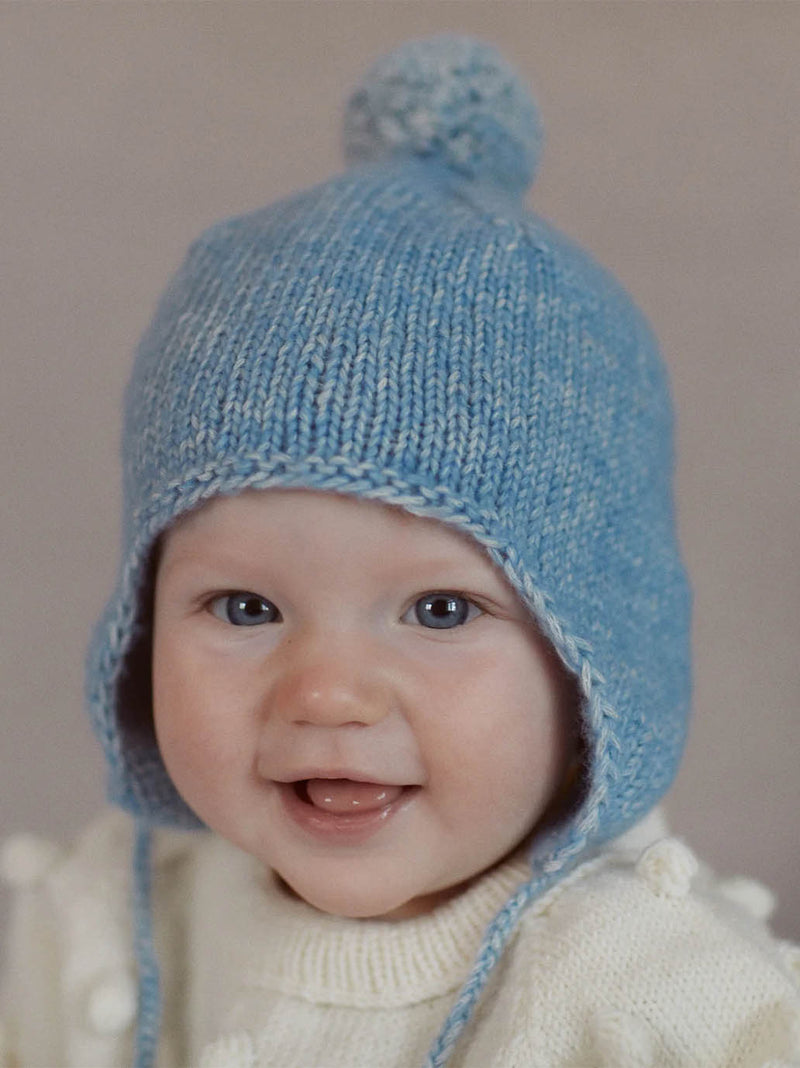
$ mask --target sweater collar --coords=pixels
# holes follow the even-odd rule
[[[385,1008],[413,1004],[455,991],[467,976],[487,924],[518,887],[530,877],[530,869],[520,852],[488,871],[460,893],[426,914],[405,920],[350,919],[324,914],[291,894],[272,872],[265,872],[255,860],[217,838],[213,849],[227,854],[215,859],[215,871],[225,871],[226,914],[239,929],[228,932],[246,955],[243,964],[246,984],[312,1001],[361,1008]]]

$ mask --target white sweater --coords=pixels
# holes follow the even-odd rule
[[[634,832],[579,868],[528,910],[452,1059],[453,1068],[783,1068],[800,1065],[800,950],[773,940],[761,921],[769,905],[769,893],[746,880],[715,881],[678,840],[661,838],[644,848]],[[527,872],[520,859],[509,860],[431,914],[402,922],[345,920],[320,913],[290,895],[253,860],[215,836],[160,834],[155,882],[157,933],[166,1000],[159,1066],[167,1068],[413,1068],[421,1064],[471,966],[483,929]],[[24,837],[12,840],[3,854],[6,876],[18,886],[8,954],[4,1065],[113,1068],[130,1062],[135,993],[128,901],[131,833],[125,816],[112,812],[94,824],[68,856]]]

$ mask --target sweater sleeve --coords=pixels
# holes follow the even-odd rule
[[[736,879],[729,887],[701,871],[689,850],[679,841],[667,838],[647,848],[637,862],[617,858],[567,888],[524,921],[509,980],[514,990],[512,1013],[504,1023],[512,1037],[504,1068],[529,1068],[537,1064],[588,1065],[599,1068],[791,1068],[800,1066],[800,955],[795,948],[774,940],[762,919],[769,896],[761,887]]]

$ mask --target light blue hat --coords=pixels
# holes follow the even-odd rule
[[[346,116],[347,171],[323,184],[255,212],[217,224],[197,239],[164,296],[139,348],[127,394],[124,439],[124,545],[117,587],[96,630],[89,656],[88,689],[92,719],[109,761],[111,797],[144,824],[199,824],[172,786],[153,737],[148,670],[153,552],[159,536],[178,516],[216,495],[258,487],[310,487],[380,500],[457,527],[481,543],[503,570],[578,683],[587,763],[584,793],[571,821],[532,855],[532,881],[500,917],[430,1063],[442,1063],[520,909],[590,850],[638,821],[666,791],[677,769],[685,736],[689,689],[689,596],[675,535],[671,488],[673,462],[669,389],[654,339],[640,314],[617,283],[583,251],[523,206],[542,143],[537,110],[525,86],[492,47],[466,38],[447,36],[407,44],[377,64],[350,100]]]

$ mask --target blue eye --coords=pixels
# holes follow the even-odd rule
[[[480,611],[477,606],[461,595],[447,592],[437,592],[424,595],[417,600],[413,607],[414,616],[421,626],[434,629],[451,629],[462,625],[472,619]]]
[[[273,603],[257,594],[244,591],[238,591],[235,593],[221,596],[214,599],[211,603],[211,612],[217,618],[232,625],[249,627],[276,622],[280,622],[282,618],[278,609]]]

